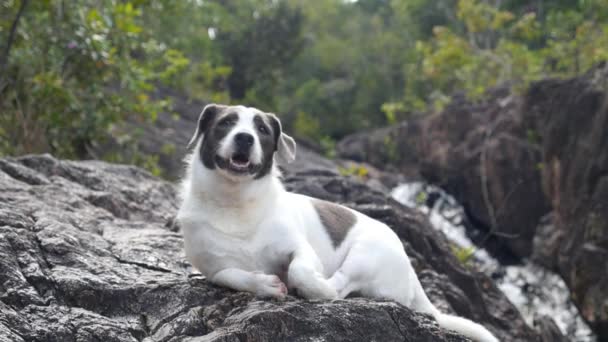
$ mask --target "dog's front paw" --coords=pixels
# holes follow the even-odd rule
[[[286,285],[282,282],[278,276],[274,275],[260,274],[256,274],[257,283],[256,294],[263,297],[271,297],[280,299],[284,299],[286,296],[288,291]]]

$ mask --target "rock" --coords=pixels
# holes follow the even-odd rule
[[[564,236],[562,231],[556,228],[554,221],[554,214],[550,213],[542,218],[536,230],[533,242],[534,247],[533,250],[532,259],[537,263],[545,268],[556,272],[558,268],[557,261],[557,256]]]
[[[406,122],[404,121],[393,126],[377,129],[370,132],[365,131],[352,134],[345,137],[336,145],[336,151],[339,157],[361,163],[369,163],[381,169],[403,175],[410,181],[421,180],[420,169],[421,157],[418,144],[421,143],[420,137],[422,129],[420,120],[414,120]]]
[[[526,119],[530,130],[536,133],[543,151],[542,170],[543,187],[554,209],[551,236],[551,256],[546,257],[558,270],[572,291],[572,296],[584,317],[602,340],[608,339],[608,64],[604,63],[582,76],[567,80],[545,80],[532,85],[525,98]]]
[[[321,156],[319,151],[316,150],[316,146],[314,146],[310,143],[308,141],[297,139],[296,161],[281,167],[284,171],[291,173],[310,171],[315,170],[319,171],[320,170],[326,171],[335,174],[339,174],[339,165],[333,161],[331,161]]]
[[[177,202],[174,186],[137,168],[94,161],[75,162],[58,160],[48,155],[0,159],[0,341],[265,341],[467,341],[463,337],[439,328],[433,320],[394,303],[359,298],[330,302],[306,301],[290,296],[287,301],[262,300],[251,295],[214,286],[192,271],[183,254],[181,234],[170,229]],[[539,336],[525,324],[517,311],[487,277],[461,266],[449,251],[445,238],[431,227],[425,217],[396,203],[385,195],[357,181],[321,170],[289,174],[287,186],[294,190],[345,203],[385,222],[398,232],[421,275],[421,280],[435,303],[444,310],[472,318],[486,325],[504,341],[534,341]]]
[[[527,140],[522,116],[521,99],[513,96],[504,88],[499,88],[490,93],[486,99],[475,103],[457,96],[445,110],[438,114],[418,117],[391,127],[358,134],[348,137],[338,144],[338,153],[342,158],[354,157],[362,161],[367,161],[380,168],[387,164],[414,177],[421,177],[442,187],[459,201],[476,227],[488,232],[496,243],[489,246],[490,251],[502,251],[506,248],[517,257],[526,257],[531,254],[533,238],[539,219],[549,211],[550,207],[542,191],[538,166],[541,160],[540,149],[532,142]],[[471,238],[487,244],[487,232]],[[352,150],[363,151],[357,154]]]
[[[538,328],[541,334],[543,341],[564,342],[569,342],[569,340],[562,335],[560,330],[555,323],[551,317],[546,316],[542,316],[534,320],[534,323]]]
[[[191,338],[184,341],[275,341],[279,340],[300,341],[441,341],[471,341],[454,333],[444,331],[427,318],[404,307],[391,302],[372,302],[361,298],[330,303],[318,302],[297,302],[292,300],[280,305],[275,303],[258,301],[246,307],[233,309],[230,316],[224,320],[224,326],[218,328],[202,339]]]

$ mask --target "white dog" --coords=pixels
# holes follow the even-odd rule
[[[459,332],[478,341],[491,342],[499,341],[483,326],[466,319],[440,313],[427,298],[398,237],[388,226],[346,207],[286,191],[281,183],[275,162],[287,163],[295,159],[295,141],[282,132],[281,125],[276,116],[249,107],[216,105],[212,104],[205,107],[198,121],[198,126],[190,144],[196,146],[187,160],[188,166],[182,189],[182,202],[177,218],[183,230],[186,254],[193,265],[212,282],[240,291],[249,291],[261,296],[284,298],[289,289],[296,289],[301,296],[311,299],[332,299],[343,298],[355,291],[367,297],[392,299],[412,309],[432,315],[442,327]]]

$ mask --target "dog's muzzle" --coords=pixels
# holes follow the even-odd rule
[[[254,136],[247,133],[239,133],[235,135],[233,144],[233,154],[228,158],[222,158],[218,156],[216,162],[222,168],[231,171],[232,173],[241,174],[252,173],[256,167],[251,163],[250,156],[254,141]]]

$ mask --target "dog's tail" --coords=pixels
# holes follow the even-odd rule
[[[452,330],[472,339],[477,342],[499,342],[499,340],[485,327],[468,319],[452,315],[441,313],[431,302],[424,291],[419,281],[415,282],[416,294],[414,297],[413,307],[420,311],[431,314],[442,328]]]
[[[481,342],[499,342],[499,340],[483,326],[470,320],[460,317],[436,312],[435,318],[440,326],[446,329],[455,331],[476,341]]]

